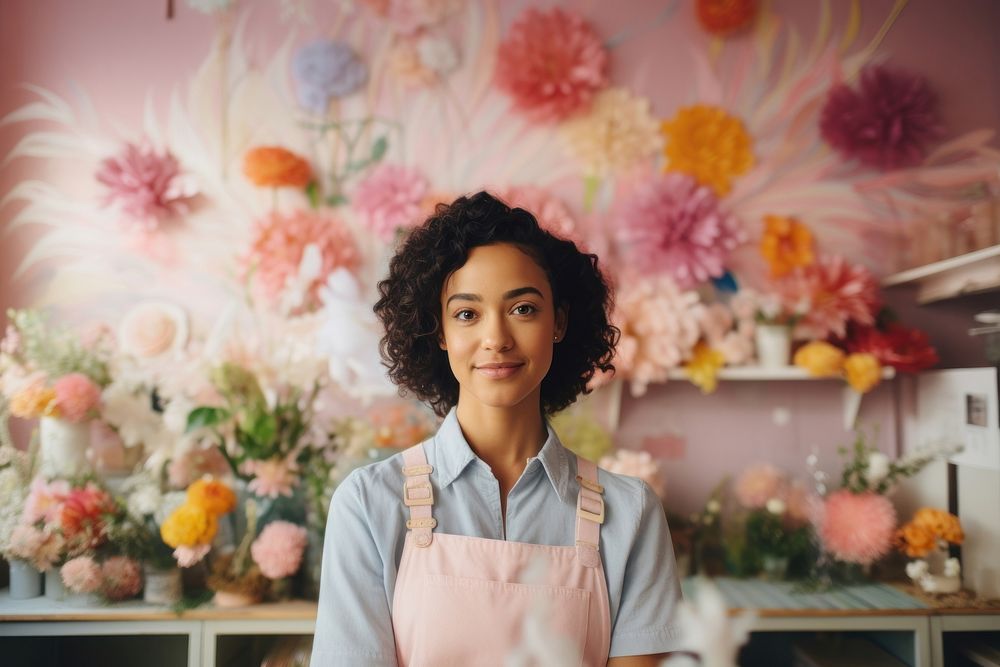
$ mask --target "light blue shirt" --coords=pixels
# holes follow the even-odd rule
[[[397,665],[390,610],[404,542],[408,512],[400,497],[404,480],[401,454],[353,471],[335,491],[328,515],[312,665]],[[452,409],[435,436],[424,443],[428,463],[433,466],[434,517],[438,520],[436,532],[566,547],[575,543],[576,505],[578,489],[576,457],[561,444],[552,428],[538,456],[529,460],[525,470],[508,495],[505,536],[499,486],[489,467],[470,449]],[[680,637],[676,624],[676,608],[681,596],[667,523],[659,497],[639,479],[599,470],[599,483],[603,485],[607,517],[600,532],[600,549],[609,593],[612,631],[610,657],[677,651]]]

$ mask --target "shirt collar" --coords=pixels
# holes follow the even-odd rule
[[[437,441],[436,452],[436,471],[441,487],[447,487],[458,478],[473,461],[479,460],[465,438],[457,418],[456,408],[452,408],[442,423],[435,437]],[[546,426],[548,435],[537,457],[558,496],[566,502],[570,491],[569,477],[571,473],[569,462],[571,455],[561,443],[551,426],[546,420]],[[534,459],[528,461],[530,466]]]

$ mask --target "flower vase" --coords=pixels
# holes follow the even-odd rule
[[[924,592],[932,594],[947,594],[959,592],[961,588],[961,567],[957,558],[949,558],[946,550],[940,548],[933,551],[924,558],[907,564],[906,573]]]
[[[54,567],[45,571],[44,576],[44,596],[49,599],[55,601],[64,601],[67,596],[67,590],[61,576],[60,568]]]
[[[10,586],[9,591],[11,599],[21,600],[35,598],[42,595],[43,585],[43,574],[24,560],[12,559],[10,563]]]
[[[757,324],[755,328],[755,338],[758,363],[762,368],[771,369],[777,369],[787,367],[790,361],[791,341],[791,327],[785,325]]]
[[[144,582],[143,599],[146,603],[161,605],[174,605],[181,599],[182,591],[181,572],[179,568],[158,568],[147,564],[144,568]]]
[[[90,422],[77,423],[53,417],[41,417],[39,424],[39,448],[40,474],[51,477],[71,477],[86,471],[89,467],[86,455],[90,445]]]

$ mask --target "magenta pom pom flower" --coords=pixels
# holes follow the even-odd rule
[[[842,488],[831,494],[825,499],[819,520],[818,533],[825,550],[839,560],[850,563],[869,565],[888,553],[891,548],[896,525],[896,513],[892,504],[885,496],[871,492],[856,494]]]
[[[415,169],[400,165],[382,164],[374,169],[357,187],[352,199],[353,206],[361,212],[368,227],[382,240],[389,241],[397,229],[412,227],[422,222],[424,198],[429,194],[429,184],[424,175]]]
[[[625,245],[626,254],[637,271],[669,274],[683,290],[701,282],[723,275],[730,252],[744,240],[744,233],[735,217],[721,208],[718,198],[710,188],[699,185],[690,175],[672,172],[651,179],[640,185],[626,203],[621,215],[622,229],[618,237]]]
[[[527,10],[513,25],[507,38],[499,47],[496,74],[498,86],[512,97],[516,108],[542,121],[562,120],[586,107],[596,93],[608,84],[608,54],[596,31],[581,16],[556,8],[546,12],[533,8]]]
[[[890,169],[917,164],[922,160],[927,144],[939,134],[940,128],[935,99],[923,77],[880,66],[869,66],[862,71],[859,91],[842,83],[831,90],[821,113],[820,128],[824,139],[847,158],[856,159],[865,165],[882,169]]]
[[[298,570],[308,540],[306,529],[293,523],[279,520],[269,523],[251,545],[251,556],[265,577],[272,579],[278,579],[290,576]]]
[[[155,231],[166,219],[187,212],[190,198],[196,193],[189,181],[182,177],[178,161],[171,153],[154,151],[151,147],[127,143],[121,153],[102,161],[95,178],[108,188],[105,198],[105,203],[119,205],[126,218],[125,222],[145,232]]]

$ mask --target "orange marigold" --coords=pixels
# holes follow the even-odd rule
[[[898,530],[896,534],[896,540],[897,546],[905,552],[907,556],[914,557],[921,557],[925,556],[936,548],[937,543],[934,534],[925,527],[917,524],[911,521]]]
[[[40,383],[31,383],[13,395],[10,402],[10,411],[13,416],[24,419],[33,419],[45,416],[59,416],[56,401],[56,395],[54,389],[46,387]]]
[[[814,247],[812,234],[807,227],[795,218],[775,215],[767,215],[763,218],[765,227],[760,246],[761,254],[770,266],[771,275],[776,278],[784,276],[796,268],[810,266],[814,260]]]
[[[856,391],[860,393],[866,393],[878,385],[881,380],[881,365],[874,355],[866,353],[855,353],[850,355],[844,360],[843,367],[845,377],[849,385]]]
[[[842,373],[845,354],[838,348],[824,341],[812,341],[799,348],[794,355],[793,361],[796,366],[803,368],[812,376],[819,377],[836,377]]]
[[[751,139],[740,120],[718,107],[707,105],[694,105],[689,107],[681,108],[673,118],[662,123],[661,129],[666,139],[664,152],[666,157],[665,171],[679,171],[690,175],[703,185],[709,186],[721,197],[730,191],[732,178],[747,172],[755,164],[751,148]]]
[[[244,173],[251,182],[258,186],[265,187],[288,187],[303,188],[308,185],[312,177],[311,167],[305,159],[286,149],[276,146],[264,146],[249,150],[244,157]]]
[[[200,508],[213,515],[221,515],[232,511],[236,505],[236,497],[234,493],[228,486],[221,482],[213,479],[200,479],[191,484],[188,488],[187,493],[188,502]]]

